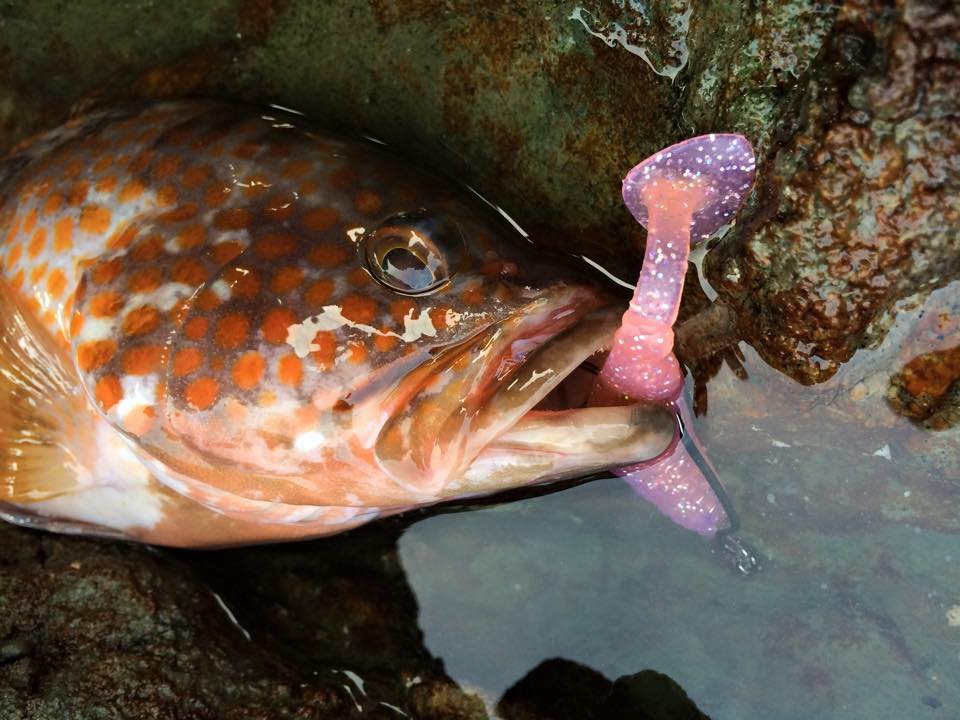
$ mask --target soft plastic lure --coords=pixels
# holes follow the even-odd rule
[[[683,376],[673,351],[674,334],[672,328],[678,313],[691,245],[708,237],[733,220],[754,180],[755,156],[747,138],[734,134],[712,134],[687,140],[662,150],[633,168],[623,180],[623,200],[636,220],[648,229],[644,262],[632,301],[615,336],[610,353],[591,392],[590,403],[599,405],[644,400],[670,403],[682,417],[695,458],[678,435],[665,457],[619,471],[637,491],[678,524],[709,536],[729,526],[729,518],[707,474],[717,477],[691,433],[690,410],[681,398]]]

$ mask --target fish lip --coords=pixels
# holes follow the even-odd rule
[[[613,308],[612,298],[601,290],[589,285],[561,282],[546,289],[528,295],[526,303],[507,316],[478,330],[469,337],[432,358],[433,374],[451,373],[452,382],[464,382],[457,409],[449,409],[438,425],[430,425],[432,418],[415,406],[429,397],[430,380],[424,376],[422,365],[413,369],[401,394],[407,399],[401,404],[408,407],[415,428],[402,455],[380,455],[380,438],[389,438],[393,427],[406,421],[392,413],[371,444],[380,469],[405,491],[426,498],[440,499],[456,479],[488,445],[518,422],[540,399],[531,397],[518,405],[510,395],[511,382],[529,368],[531,358],[540,356],[544,348],[551,347],[570,330],[582,326],[583,320],[604,308]],[[465,369],[452,369],[460,359],[479,351]],[[557,384],[580,363],[579,359],[550,385]],[[376,406],[398,405],[382,395]],[[606,334],[612,336],[616,323],[612,323]],[[427,425],[419,425],[416,419],[422,417]],[[440,440],[440,432],[445,432],[446,440]]]
[[[624,405],[573,406],[559,410],[540,410],[537,405],[594,354],[610,349],[625,309],[621,303],[610,302],[585,314],[573,325],[552,335],[527,357],[514,376],[513,385],[541,377],[533,391],[520,396],[507,384],[497,387],[485,403],[479,424],[485,431],[482,443],[474,443],[468,461],[442,494],[447,498],[486,494],[524,485],[531,485],[578,477],[660,457],[675,439],[676,425],[673,411],[667,406],[656,403],[632,403]],[[543,377],[544,369],[553,370],[551,375]]]

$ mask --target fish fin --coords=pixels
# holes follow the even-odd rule
[[[90,432],[79,425],[86,413],[83,393],[62,353],[5,280],[0,279],[0,503],[32,503],[73,491],[78,485],[78,466],[68,441],[76,438],[75,432]]]

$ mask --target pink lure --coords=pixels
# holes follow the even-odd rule
[[[686,422],[686,438],[679,431],[672,446],[657,460],[618,470],[638,493],[680,525],[709,537],[731,525],[727,512],[705,473],[716,476],[690,431],[690,412],[681,396],[683,377],[673,350],[673,325],[678,313],[691,245],[708,237],[733,220],[754,180],[755,158],[750,142],[739,134],[711,134],[690,139],[658,152],[632,169],[623,180],[623,198],[630,212],[648,231],[645,259],[634,295],[613,342],[612,349],[591,392],[590,405],[646,400],[671,404]]]

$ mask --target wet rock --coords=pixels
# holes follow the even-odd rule
[[[560,658],[543,661],[507,691],[497,705],[497,711],[504,720],[603,720],[617,718],[636,720],[710,720],[707,716],[700,712],[681,687],[666,675],[650,670],[646,670],[611,681],[598,672],[581,664]]]
[[[373,694],[384,690],[400,710],[424,718],[484,718],[482,703],[458,690],[416,640],[415,605],[403,581],[397,589],[387,577],[363,578],[370,568],[340,569],[336,576],[317,577],[326,565],[306,566],[307,545],[295,551],[246,558],[208,554],[199,565],[223,563],[219,573],[210,573],[210,584],[233,572],[247,573],[251,587],[271,583],[275,602],[264,599],[253,618],[242,604],[237,611],[243,621],[255,619],[253,638],[190,566],[190,558],[139,546],[36,533],[0,523],[0,717],[15,720],[84,720],[88,718],[151,718],[228,719],[337,718],[398,716]],[[348,672],[351,667],[364,673],[376,657],[394,671],[364,687],[361,675]],[[235,580],[232,586],[245,591],[251,588]],[[297,603],[318,601],[311,609]],[[270,638],[256,631],[269,627]],[[396,588],[400,607],[392,603]],[[395,633],[381,632],[389,625]]]
[[[801,81],[806,87],[795,134],[767,162],[759,209],[739,236],[727,240],[708,261],[708,270],[725,300],[742,312],[740,329],[766,361],[804,383],[821,382],[832,376],[877,329],[870,326],[900,298],[943,285],[960,275],[960,34],[960,17],[954,4],[913,0],[890,7],[887,3],[847,2],[839,9],[834,28],[817,61],[818,71]]]

